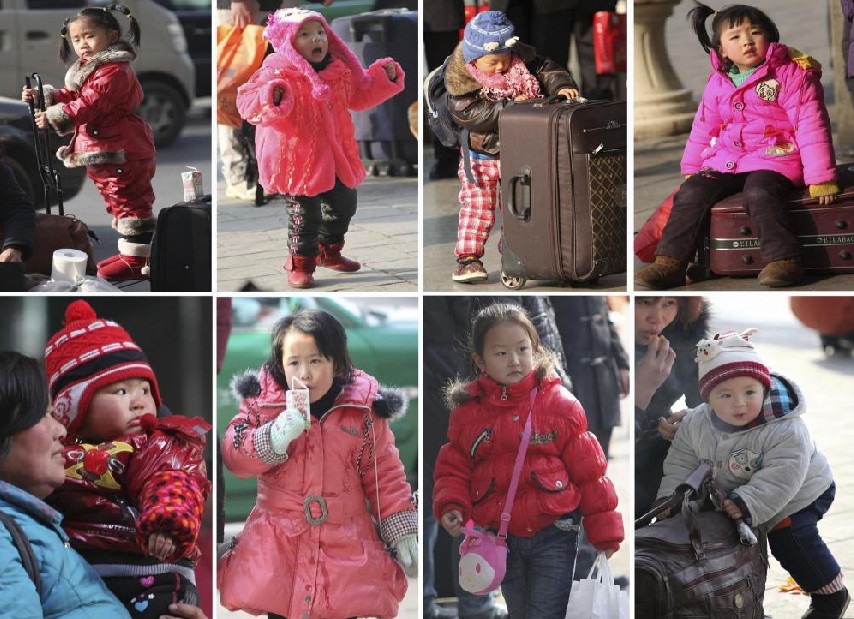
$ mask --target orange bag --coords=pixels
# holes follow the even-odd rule
[[[651,263],[655,261],[655,252],[661,239],[663,230],[669,217],[673,204],[673,199],[679,188],[678,186],[654,211],[635,237],[634,242],[634,252],[638,259],[646,263]]]
[[[247,82],[260,67],[267,51],[267,42],[263,37],[264,26],[249,25],[242,29],[232,25],[226,25],[217,27],[217,123],[234,127],[240,127],[242,120],[236,108],[237,88]]]

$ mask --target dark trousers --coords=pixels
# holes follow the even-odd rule
[[[700,236],[705,229],[710,209],[719,201],[742,190],[744,198],[744,206],[759,238],[762,259],[766,262],[797,257],[799,250],[796,237],[791,229],[784,200],[794,187],[791,181],[781,174],[773,171],[760,170],[752,172],[732,174],[713,171],[704,171],[694,175],[685,181],[674,197],[673,207],[655,255],[667,256],[681,260],[688,260],[694,256]]]
[[[500,588],[507,604],[510,619],[564,619],[572,584],[578,539],[577,532],[560,530],[554,526],[549,526],[531,537],[508,536],[508,548],[507,571]]]
[[[779,526],[768,534],[769,547],[773,555],[804,591],[813,592],[832,582],[842,570],[818,532],[817,523],[829,509],[835,497],[836,486],[833,482],[828,489],[810,505],[789,517],[790,526]]]
[[[161,616],[170,614],[168,605],[179,602],[195,605],[199,604],[198,591],[196,586],[180,575],[175,573],[167,573],[142,577],[136,576],[104,577],[103,579],[107,587],[124,605],[133,619],[157,619]]]
[[[288,246],[290,253],[302,256],[315,256],[318,252],[318,243],[329,244],[344,243],[344,237],[349,228],[350,222],[356,211],[357,205],[357,197],[356,190],[347,187],[337,178],[333,189],[315,196],[286,196],[286,208],[288,215]]]

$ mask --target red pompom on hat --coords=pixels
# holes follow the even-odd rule
[[[748,376],[760,382],[766,390],[770,388],[771,380],[770,371],[756,351],[749,339],[758,329],[750,328],[739,334],[731,331],[715,335],[713,339],[701,339],[697,345],[696,362],[698,363],[699,387],[703,400],[708,402],[710,392],[719,384],[729,379],[741,376]]]
[[[86,414],[93,395],[100,389],[110,384],[128,379],[142,379],[150,381],[152,395],[158,408],[161,404],[158,384],[154,373],[143,352],[133,341],[129,334],[117,323],[97,317],[95,311],[86,301],[76,300],[66,308],[64,327],[52,336],[45,349],[45,362],[48,385],[55,410],[55,416],[67,429],[69,437],[75,436]]]

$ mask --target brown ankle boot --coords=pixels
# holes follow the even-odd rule
[[[796,285],[802,281],[805,272],[802,264],[800,258],[788,258],[769,262],[758,275],[758,280],[760,285],[771,287],[779,287]]]
[[[316,265],[341,272],[354,272],[359,270],[361,266],[360,262],[344,257],[341,253],[344,243],[332,244],[320,244],[319,246],[319,253],[316,258]]]
[[[681,260],[667,256],[656,256],[655,262],[637,272],[634,277],[634,281],[636,285],[652,289],[663,290],[685,285],[686,281],[686,277],[687,261]]]
[[[313,273],[315,269],[315,256],[308,256],[290,255],[283,268],[287,271],[288,284],[294,288],[310,288],[314,286],[314,282]]]

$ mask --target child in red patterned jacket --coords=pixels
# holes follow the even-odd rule
[[[55,416],[67,429],[64,452],[66,481],[46,501],[64,515],[63,526],[76,550],[85,557],[134,618],[157,618],[168,613],[169,604],[179,602],[198,604],[193,568],[199,555],[197,541],[204,507],[210,488],[203,456],[205,436],[210,427],[204,420],[176,415],[157,419],[161,401],[157,380],[141,349],[119,324],[97,317],[92,307],[80,299],[67,307],[64,327],[49,340],[45,353],[46,371]]]
[[[474,381],[453,386],[449,392],[452,408],[447,443],[441,449],[434,468],[434,513],[445,529],[456,538],[461,532],[461,525],[470,518],[477,526],[498,531],[522,434],[529,414],[533,416],[531,434],[509,522],[507,572],[500,586],[511,617],[524,616],[545,619],[564,619],[572,583],[577,545],[577,524],[581,517],[588,539],[594,547],[609,554],[616,550],[624,537],[621,515],[615,511],[617,499],[613,484],[604,474],[608,463],[594,435],[587,431],[587,419],[579,402],[563,387],[553,369],[553,356],[541,345],[537,332],[524,310],[517,306],[498,304],[483,309],[475,318],[470,341],[471,355],[482,374]],[[533,389],[537,392],[532,404],[529,397]]]

